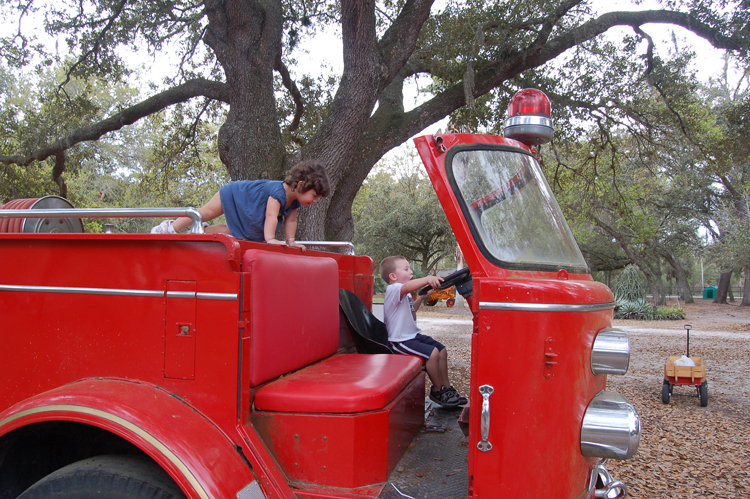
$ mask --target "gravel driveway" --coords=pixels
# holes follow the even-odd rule
[[[641,499],[670,498],[750,498],[750,307],[740,307],[736,304],[718,305],[698,300],[696,304],[683,305],[688,317],[683,321],[615,321],[615,326],[628,332],[631,343],[631,363],[626,376],[609,376],[608,389],[622,394],[635,405],[641,418],[642,432],[640,446],[636,457],[628,461],[609,461],[608,468],[616,478],[629,485],[629,497]],[[448,310],[442,303],[433,308],[423,307],[418,314],[418,322],[423,331],[444,343],[449,349],[450,374],[452,382],[460,392],[467,393],[469,381],[471,318],[469,311],[458,306]],[[690,356],[702,356],[707,367],[709,406],[701,409],[695,388],[675,387],[671,403],[664,405],[661,400],[664,363],[667,356],[684,354],[686,346],[685,324],[691,324]]]

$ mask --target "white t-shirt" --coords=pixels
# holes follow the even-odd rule
[[[418,333],[421,333],[421,329],[417,327],[411,296],[408,292],[401,299],[401,291],[402,283],[395,283],[387,286],[384,298],[384,316],[385,322],[388,332],[388,339],[392,342],[401,342],[415,338]]]

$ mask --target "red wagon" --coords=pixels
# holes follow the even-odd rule
[[[662,403],[668,404],[673,393],[673,388],[675,385],[688,386],[695,386],[701,407],[706,407],[708,403],[708,391],[706,377],[706,370],[702,357],[689,357],[689,337],[690,325],[686,325],[685,328],[687,332],[687,357],[694,362],[694,366],[674,364],[683,357],[681,356],[672,356],[668,357],[665,363],[664,378],[662,389]]]

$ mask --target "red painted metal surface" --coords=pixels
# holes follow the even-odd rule
[[[243,295],[251,290],[252,268],[243,269],[242,254],[251,249],[307,261],[335,261],[335,265],[322,265],[326,281],[333,275],[332,298],[324,302],[334,320],[324,321],[334,342],[333,354],[339,341],[337,287],[353,290],[365,303],[372,303],[372,262],[371,258],[308,250],[303,258],[300,251],[240,241],[226,235],[74,234],[5,234],[0,234],[0,253],[5,264],[0,279],[0,308],[3,318],[1,369],[6,382],[0,390],[0,410],[5,421],[0,430],[6,432],[42,421],[69,420],[99,426],[135,443],[166,468],[191,497],[232,497],[253,479],[248,465],[227,480],[220,459],[242,462],[241,455],[246,457],[267,497],[294,497],[289,479],[249,424],[252,407],[250,371],[253,335],[273,333],[274,321],[254,324],[252,307],[243,305]],[[362,450],[371,465],[387,471],[394,464],[391,444],[405,449],[422,419],[422,409],[413,400],[424,392],[423,375],[417,370],[415,380],[399,393],[388,392],[391,402],[385,412],[385,455]],[[284,294],[278,278],[267,277],[261,284],[283,292],[271,311],[277,317],[292,308],[310,308],[310,315],[287,326],[310,331],[322,310],[302,303],[320,293],[319,283],[312,280],[302,287],[309,296]],[[193,495],[186,480],[152,448],[163,449],[169,448],[188,466],[207,491],[207,496]],[[339,489],[332,497],[371,496],[383,485],[358,481],[364,485],[350,490]],[[217,441],[204,432],[207,424],[223,438],[230,457],[222,457]],[[171,447],[181,448],[184,437],[194,442],[193,455],[184,457]],[[108,393],[80,393],[91,378]],[[85,409],[40,409],[61,405],[62,400]],[[287,338],[284,349],[305,348],[303,344]],[[186,411],[202,419],[200,424],[177,414]],[[147,387],[159,397],[135,396]],[[310,484],[316,495],[326,487]],[[304,281],[304,274],[291,280]],[[106,381],[112,378],[131,381]]]
[[[149,455],[167,471],[191,499],[234,497],[236,492],[254,480],[254,475],[235,450],[231,439],[194,406],[155,385],[127,380],[88,378],[32,397],[15,406],[0,412],[0,436],[21,427],[47,421],[70,421],[88,424],[102,428],[133,443]]]
[[[417,370],[418,374],[385,408],[350,414],[343,414],[257,411],[252,414],[252,426],[261,436],[287,475],[301,487],[307,484],[338,487],[351,490],[385,482],[423,422],[424,374]],[[341,489],[340,493],[344,498],[347,491]],[[334,494],[324,497],[340,497]]]
[[[253,478],[248,462],[268,498],[375,497],[423,421],[424,376],[418,368],[399,369],[350,357],[343,364],[338,357],[314,364],[338,349],[337,288],[350,289],[368,306],[372,305],[373,265],[371,258],[310,250],[306,252],[241,241],[225,235],[31,234],[0,233],[0,252],[4,266],[0,278],[0,310],[3,320],[0,368],[5,382],[0,391],[0,435],[39,421],[70,420],[98,426],[136,444],[170,472],[191,497],[201,497],[196,482],[209,497],[232,497]],[[593,460],[581,457],[580,426],[587,403],[606,385],[606,377],[591,374],[590,353],[596,332],[611,325],[611,292],[582,271],[504,269],[480,251],[446,174],[445,154],[453,145],[496,144],[508,151],[529,152],[521,143],[497,137],[451,134],[414,140],[473,276],[474,295],[468,300],[473,314],[469,432],[469,497],[513,497],[549,495],[572,498],[583,492]],[[301,363],[271,372],[280,352],[312,351],[319,344],[294,340],[312,329],[330,344]],[[483,384],[495,387],[489,399],[491,451],[479,452]],[[274,263],[264,270],[242,256],[259,250]],[[344,382],[334,390],[322,381],[337,365]],[[284,399],[291,388],[318,398],[295,400],[292,409]],[[263,353],[256,339],[277,340],[282,350]],[[326,281],[324,292],[314,281],[304,281],[306,270]],[[273,373],[269,377],[251,378],[257,370]],[[263,321],[255,320],[260,306],[267,312]],[[285,294],[284,285],[299,291]],[[568,306],[591,306],[583,311]]]
[[[469,453],[470,497],[525,497],[546,495],[553,489],[555,497],[576,497],[584,491],[593,460],[582,456],[580,449],[580,428],[586,406],[597,393],[606,387],[606,376],[594,376],[590,368],[590,354],[596,332],[611,325],[612,310],[590,311],[544,311],[544,305],[590,305],[611,303],[614,298],[607,287],[593,281],[589,274],[506,269],[490,262],[480,250],[462,213],[458,199],[451,186],[445,165],[446,151],[456,145],[490,144],[525,153],[530,148],[516,141],[499,137],[464,134],[447,134],[437,138],[428,136],[415,139],[415,143],[473,276],[473,296],[469,301],[474,317],[472,340]],[[482,398],[478,387],[491,385],[495,392],[489,397],[490,421],[489,441],[493,447],[487,452],[479,451]],[[502,310],[483,304],[502,304]]]

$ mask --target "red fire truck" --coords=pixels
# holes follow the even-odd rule
[[[41,204],[10,202],[1,210],[0,333],[0,498],[189,498],[193,499],[430,497],[509,498],[529,497],[624,498],[628,489],[605,470],[607,459],[629,459],[636,452],[641,428],[636,410],[620,395],[606,391],[607,374],[625,374],[629,361],[628,335],[612,328],[613,296],[607,287],[594,281],[535,158],[535,147],[551,139],[550,103],[540,91],[523,90],[511,102],[505,137],[440,133],[414,140],[468,265],[446,280],[466,298],[472,317],[469,407],[457,412],[431,406],[427,417],[444,417],[443,433],[419,431],[437,426],[425,421],[425,376],[418,358],[373,352],[362,344],[363,329],[383,327],[372,316],[373,262],[369,257],[327,250],[333,243],[311,242],[308,252],[238,240],[223,234],[205,234],[196,209],[108,210],[70,208],[61,197]],[[190,234],[83,233],[80,218],[180,215],[194,219]],[[451,473],[431,468],[457,456]],[[340,305],[344,297],[355,296],[358,307]],[[428,448],[436,442],[442,450],[436,458]],[[458,493],[448,481],[459,480]]]

